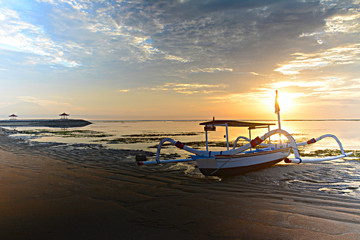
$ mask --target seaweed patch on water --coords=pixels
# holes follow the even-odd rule
[[[200,134],[201,133],[193,132],[183,132],[181,133],[159,133],[161,134],[156,133],[146,134],[141,134],[121,135],[123,136],[119,138],[109,139],[103,139],[95,140],[92,142],[100,142],[110,144],[125,144],[146,143],[159,142],[164,138],[168,137],[181,136],[195,136]]]
[[[96,131],[90,130],[57,130],[38,129],[34,130],[19,130],[18,133],[31,135],[40,136],[55,136],[64,137],[83,138],[100,138],[114,136],[112,135],[103,133],[103,132]]]
[[[203,147],[206,146],[206,142],[204,141],[195,141],[191,142],[184,142],[182,143],[186,145],[195,149],[198,149]],[[222,147],[226,148],[227,147],[227,143],[223,141],[209,141],[208,144],[209,147]],[[237,147],[241,146],[248,143],[249,142],[241,142],[239,141],[237,145]],[[172,144],[170,143],[165,143],[161,146],[165,147],[172,146]],[[234,144],[234,141],[230,142],[229,141],[229,146],[232,148]],[[155,146],[151,146],[148,148],[157,148],[158,145],[153,145]]]
[[[205,146],[205,141],[195,141],[193,142],[183,142],[185,145],[191,147],[195,149],[199,149],[201,147]],[[170,143],[166,142],[167,143],[162,144],[162,148],[166,148],[170,146],[174,146]],[[149,148],[157,148],[158,146],[158,144],[151,146],[147,147]],[[210,143],[209,141],[209,145],[210,147]]]
[[[299,152],[301,156],[310,157],[322,157],[337,156],[342,154],[341,151],[342,150],[332,149],[323,149],[321,150],[316,150],[308,152],[306,152],[303,150],[299,150]],[[349,157],[354,157],[359,158],[360,156],[360,151],[354,150],[348,150],[345,152],[350,152],[354,153]]]
[[[144,138],[139,138],[141,137],[133,138],[129,137],[128,138],[124,138],[106,139],[102,139],[92,141],[94,142],[101,142],[109,144],[126,144],[143,143],[149,143],[159,141],[164,138],[153,138],[155,137],[149,138],[150,137]]]
[[[138,134],[124,135],[121,136],[125,137],[129,137],[133,138],[138,137],[138,138],[153,137],[161,137],[163,138],[171,136],[171,137],[176,136],[196,136],[202,134],[202,132],[182,132],[178,133],[158,133],[142,134]]]

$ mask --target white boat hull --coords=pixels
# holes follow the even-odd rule
[[[220,176],[220,177],[237,175],[252,171],[255,171],[264,168],[269,167],[281,161],[286,158],[290,155],[290,148],[283,148],[274,150],[245,153],[233,155],[218,155],[211,158],[207,158],[197,157],[196,160],[198,164],[199,169],[204,175],[211,176]]]

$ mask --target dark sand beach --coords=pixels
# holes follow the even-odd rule
[[[136,151],[129,151],[95,148],[91,149],[59,146],[33,146],[0,135],[0,239],[360,239],[360,200],[354,198],[297,191],[271,179],[264,184],[253,180],[260,176],[265,177],[293,170],[296,166],[279,166],[249,175],[222,180],[204,178],[193,169],[193,174],[186,174],[186,166],[164,166],[140,168],[134,164]]]

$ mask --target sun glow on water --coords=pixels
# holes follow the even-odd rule
[[[288,140],[286,136],[281,134],[274,134],[276,135],[272,135],[271,138],[270,137],[272,143],[284,143],[288,142]]]

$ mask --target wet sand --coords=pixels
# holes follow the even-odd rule
[[[246,181],[247,175],[223,180],[205,178],[197,173],[198,169],[189,169],[192,173],[188,174],[185,166],[179,165],[138,168],[134,163],[134,151],[116,151],[104,149],[71,149],[62,147],[32,146],[12,140],[5,136],[0,136],[0,239],[360,239],[360,199],[295,191],[277,184],[262,186],[253,181]],[[271,174],[276,168],[263,171],[263,174]],[[282,171],[286,168],[277,167],[276,171]]]

